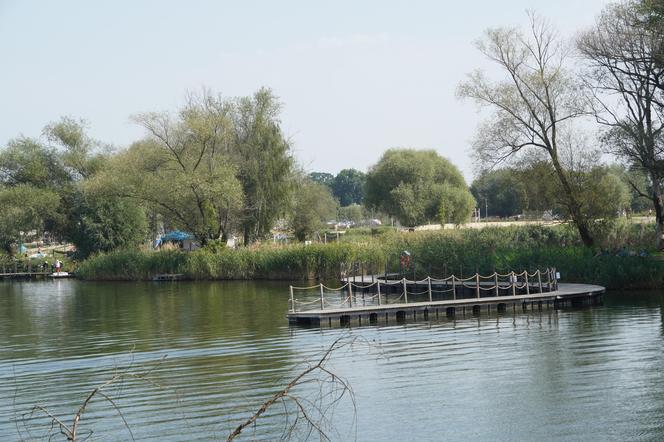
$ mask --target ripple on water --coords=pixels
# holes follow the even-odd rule
[[[343,401],[334,413],[335,440],[347,440],[356,434],[347,428],[356,413],[358,440],[441,440],[445,439],[506,440],[664,440],[664,355],[661,294],[607,294],[605,306],[580,309],[506,314],[344,329],[289,328],[285,323],[286,292],[280,284],[212,283],[165,285],[142,284],[104,285],[64,281],[60,284],[0,284],[0,440],[18,438],[14,418],[19,417],[19,428],[45,432],[44,419],[20,419],[36,403],[44,404],[59,416],[70,418],[87,393],[118,370],[132,366],[135,371],[151,368],[150,383],[132,377],[111,389],[138,440],[195,440],[224,439],[227,433],[339,337],[355,342],[333,354],[328,368],[349,381],[355,393],[357,409]],[[84,417],[101,440],[124,438],[125,431],[114,409],[96,401]],[[248,434],[250,439],[273,440],[282,434],[288,408],[272,408]],[[314,398],[320,386],[312,383],[294,393]]]

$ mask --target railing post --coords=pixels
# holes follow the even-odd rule
[[[495,286],[494,290],[496,298],[497,297],[499,297],[499,291],[498,280],[498,276],[497,272],[494,272],[494,282]]]
[[[548,291],[550,292],[552,291],[551,282],[551,269],[549,268],[547,268],[547,281]]]
[[[405,276],[402,280],[403,284],[404,294],[405,303],[407,304],[408,303],[407,290],[407,284]]]
[[[557,274],[557,270],[554,266],[553,270],[553,274],[554,288],[557,292],[558,288],[558,281]]]
[[[528,295],[530,295],[529,283],[528,276],[528,272],[529,271],[525,270],[525,275],[526,293]]]
[[[542,293],[543,291],[542,283],[541,278],[541,272],[538,268],[537,273],[538,281],[539,293]]]
[[[320,285],[320,300],[321,310],[324,310],[324,287],[322,283]]]
[[[452,287],[453,295],[453,299],[456,300],[456,291],[455,276],[453,275],[451,276],[452,282]]]
[[[380,307],[381,303],[381,292],[380,281],[378,281],[377,284],[377,292],[378,304]]]
[[[352,307],[353,305],[353,295],[352,288],[352,284],[349,280],[348,284],[349,292],[349,307]]]
[[[477,298],[479,298],[481,297],[480,288],[480,280],[479,273],[476,273],[476,294]]]
[[[512,291],[512,295],[515,296],[516,296],[516,276],[514,272],[515,271],[512,271],[510,277],[512,285],[511,284]]]
[[[295,313],[295,303],[294,298],[293,285],[289,286],[290,292],[291,310],[291,312]]]
[[[428,283],[428,288],[429,302],[432,302],[432,292],[431,277],[429,276],[427,277]]]

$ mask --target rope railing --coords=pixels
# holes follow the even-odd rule
[[[489,275],[476,274],[466,278],[460,278],[454,275],[443,278],[436,278],[429,276],[421,280],[404,278],[397,280],[380,279],[376,275],[371,275],[372,284],[359,284],[350,281],[350,277],[345,278],[347,282],[339,287],[330,287],[321,283],[316,285],[304,287],[290,286],[290,311],[294,313],[305,307],[317,304],[321,310],[328,308],[340,308],[346,306],[353,308],[357,303],[354,290],[362,290],[361,304],[377,302],[379,306],[388,302],[389,292],[383,293],[380,287],[389,287],[392,291],[395,286],[403,286],[400,295],[395,299],[391,296],[388,303],[395,303],[403,298],[405,303],[409,303],[408,296],[416,297],[429,294],[429,302],[433,302],[433,294],[439,294],[452,293],[452,299],[457,300],[457,288],[462,288],[461,296],[464,289],[474,290],[474,297],[481,298],[483,292],[494,292],[495,297],[508,296],[516,296],[517,292],[525,289],[525,293],[529,295],[533,290],[537,293],[549,292],[557,290],[559,276],[553,267],[543,271],[538,269],[533,273],[524,270],[519,273],[513,272],[502,274],[495,272]],[[319,291],[318,299],[304,301],[294,298],[294,291],[313,291]],[[326,292],[348,292],[348,296],[340,302],[332,302],[324,298]],[[408,285],[418,286],[427,285],[426,289],[422,291],[409,290]],[[365,296],[364,291],[375,287],[376,293],[370,296]],[[444,285],[447,289],[433,288],[432,283],[436,285]],[[489,285],[481,280],[493,280],[493,284]]]

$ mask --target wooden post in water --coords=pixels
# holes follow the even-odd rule
[[[405,276],[402,280],[403,284],[404,294],[405,303],[407,304],[408,303],[407,290],[407,284]]]
[[[510,279],[512,284],[512,295],[515,296],[516,296],[516,276],[513,270],[510,275]]]
[[[530,295],[529,283],[528,276],[528,270],[526,270],[524,271],[525,275],[526,293],[528,295]]]
[[[541,272],[538,268],[537,273],[538,281],[539,293],[542,293],[543,291],[542,283],[541,278]]]
[[[320,302],[321,310],[325,309],[324,308],[324,287],[322,283],[320,285]]]
[[[378,281],[377,284],[377,294],[378,304],[380,307],[381,303],[381,292],[380,281]]]
[[[295,313],[295,302],[294,300],[293,285],[289,286],[290,292],[291,310],[291,312]]]
[[[428,288],[429,302],[432,302],[432,292],[431,277],[429,276],[427,277],[428,283]]]
[[[499,295],[498,276],[498,274],[495,270],[494,272],[494,281],[495,289],[494,287],[495,296],[498,297]]]
[[[476,295],[478,299],[481,297],[480,290],[480,278],[479,273],[476,273]]]
[[[455,276],[453,275],[451,276],[452,282],[452,287],[453,295],[453,299],[456,300],[456,293]]]

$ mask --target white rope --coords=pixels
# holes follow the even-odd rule
[[[408,292],[408,295],[416,296],[428,293],[428,289],[422,292]]]
[[[324,285],[323,286],[324,289],[331,291],[341,291],[347,287],[351,283],[347,283],[342,286],[338,288],[334,288],[328,287]]]
[[[455,289],[451,288],[450,289],[444,290],[433,290],[432,288],[432,293],[444,293],[451,292]]]
[[[361,289],[369,288],[377,284],[377,282],[375,282],[368,285],[362,286],[363,285],[358,285],[354,283],[350,283],[353,287]]]
[[[308,305],[316,303],[320,303],[320,299],[317,299],[309,302],[301,301],[296,299],[293,301],[297,304],[304,305]]]
[[[295,290],[310,290],[320,288],[320,284],[317,285],[308,287],[300,287],[290,286]]]
[[[488,288],[484,288],[480,286],[480,290],[489,291],[494,290],[498,287],[495,285],[493,286]]]
[[[381,284],[386,285],[392,285],[403,284],[402,280],[397,280],[399,281],[391,282],[381,282]]]
[[[446,282],[452,279],[454,277],[453,275],[446,278],[431,278],[429,279],[433,282]]]
[[[494,272],[495,273],[488,276],[485,276],[479,275],[479,278],[482,279],[492,279],[498,274]]]

